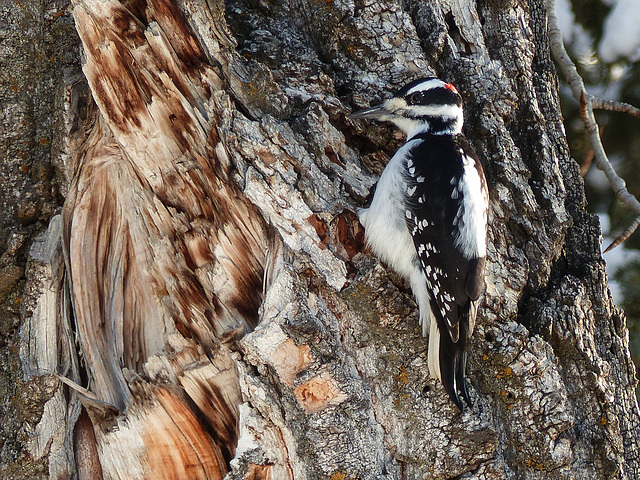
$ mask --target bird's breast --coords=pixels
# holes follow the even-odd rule
[[[365,237],[372,251],[395,270],[406,278],[410,278],[416,269],[417,257],[413,240],[406,225],[405,215],[406,207],[405,196],[407,188],[404,172],[406,165],[407,155],[414,143],[410,141],[398,150],[385,169],[379,180],[370,208],[361,210],[359,214],[359,219],[365,229]]]

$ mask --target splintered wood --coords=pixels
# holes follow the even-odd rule
[[[112,405],[119,414],[106,419],[92,413],[89,397],[76,393],[74,398],[84,403],[92,423],[80,422],[75,435],[78,450],[97,452],[85,470],[95,472],[100,464],[104,478],[221,479],[236,450],[240,396],[237,372],[224,339],[231,340],[256,326],[267,256],[278,252],[261,217],[228,177],[228,161],[216,129],[217,113],[214,96],[223,86],[174,3],[162,0],[126,5],[116,1],[77,1],[73,11],[85,55],[83,67],[97,109],[88,133],[78,132],[72,145],[70,171],[72,183],[63,211],[63,242],[78,341],[96,404]],[[80,370],[70,372],[71,379],[80,383]]]
[[[75,23],[83,46],[83,73],[71,72],[64,103],[66,127],[61,155],[68,184],[63,215],[51,222],[47,241],[33,245],[25,275],[36,299],[20,306],[25,323],[21,352],[25,374],[54,392],[29,436],[28,455],[54,479],[145,479],[305,480],[335,478],[373,480],[456,478],[636,478],[639,472],[636,385],[624,317],[611,301],[600,251],[598,219],[586,214],[583,183],[567,150],[543,2],[256,1],[72,0]],[[464,90],[467,132],[490,175],[491,204],[486,288],[468,366],[473,407],[460,414],[428,371],[427,340],[422,336],[408,286],[368,252],[356,211],[364,206],[399,138],[385,126],[361,126],[347,119],[348,112],[386,99],[395,87],[438,71]]]

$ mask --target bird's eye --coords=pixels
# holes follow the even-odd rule
[[[425,96],[425,92],[421,91],[419,91],[411,94],[407,99],[407,103],[411,105],[416,105],[424,103]]]

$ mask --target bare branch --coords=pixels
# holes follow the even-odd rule
[[[592,108],[595,109],[613,111],[619,112],[626,113],[635,117],[640,118],[640,108],[635,107],[627,103],[608,100],[598,98],[592,96],[591,99]]]
[[[580,114],[585,126],[585,131],[593,149],[594,158],[599,169],[604,172],[619,201],[636,213],[638,217],[604,252],[611,250],[624,241],[634,232],[640,223],[640,203],[635,196],[628,192],[625,182],[616,172],[608,159],[600,138],[598,128],[593,111],[594,108],[600,108],[626,112],[638,117],[638,109],[629,105],[616,102],[603,101],[594,97],[587,92],[582,78],[579,74],[573,62],[566,51],[555,13],[555,4],[553,0],[547,0],[547,7],[549,19],[549,29],[550,47],[553,55],[568,82],[574,98],[580,102]]]
[[[628,239],[631,235],[637,228],[640,224],[640,215],[635,218],[635,219],[627,229],[620,235],[605,249],[604,253],[605,253],[611,250]]]

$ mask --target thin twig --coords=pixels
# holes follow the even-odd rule
[[[580,114],[585,126],[585,131],[592,147],[596,164],[605,174],[619,201],[633,211],[637,216],[630,226],[607,247],[605,253],[614,248],[628,238],[640,224],[640,202],[627,190],[625,182],[616,172],[609,160],[600,139],[598,128],[593,111],[594,108],[612,109],[618,111],[623,111],[638,117],[635,107],[617,102],[610,102],[601,100],[594,97],[587,92],[582,78],[579,74],[573,62],[566,51],[555,13],[555,0],[547,0],[547,6],[549,21],[549,35],[551,52],[563,73],[571,89],[574,98],[580,102]]]
[[[640,118],[640,109],[634,106],[627,103],[608,100],[598,98],[592,96],[591,99],[592,108],[595,110],[605,110],[626,113],[635,117]]]
[[[580,176],[584,178],[591,166],[594,155],[592,149],[590,149],[586,155],[581,165],[580,166]]]
[[[637,228],[640,224],[640,216],[638,216],[621,235],[616,238],[607,248],[604,252],[605,253],[611,250],[627,239]]]

